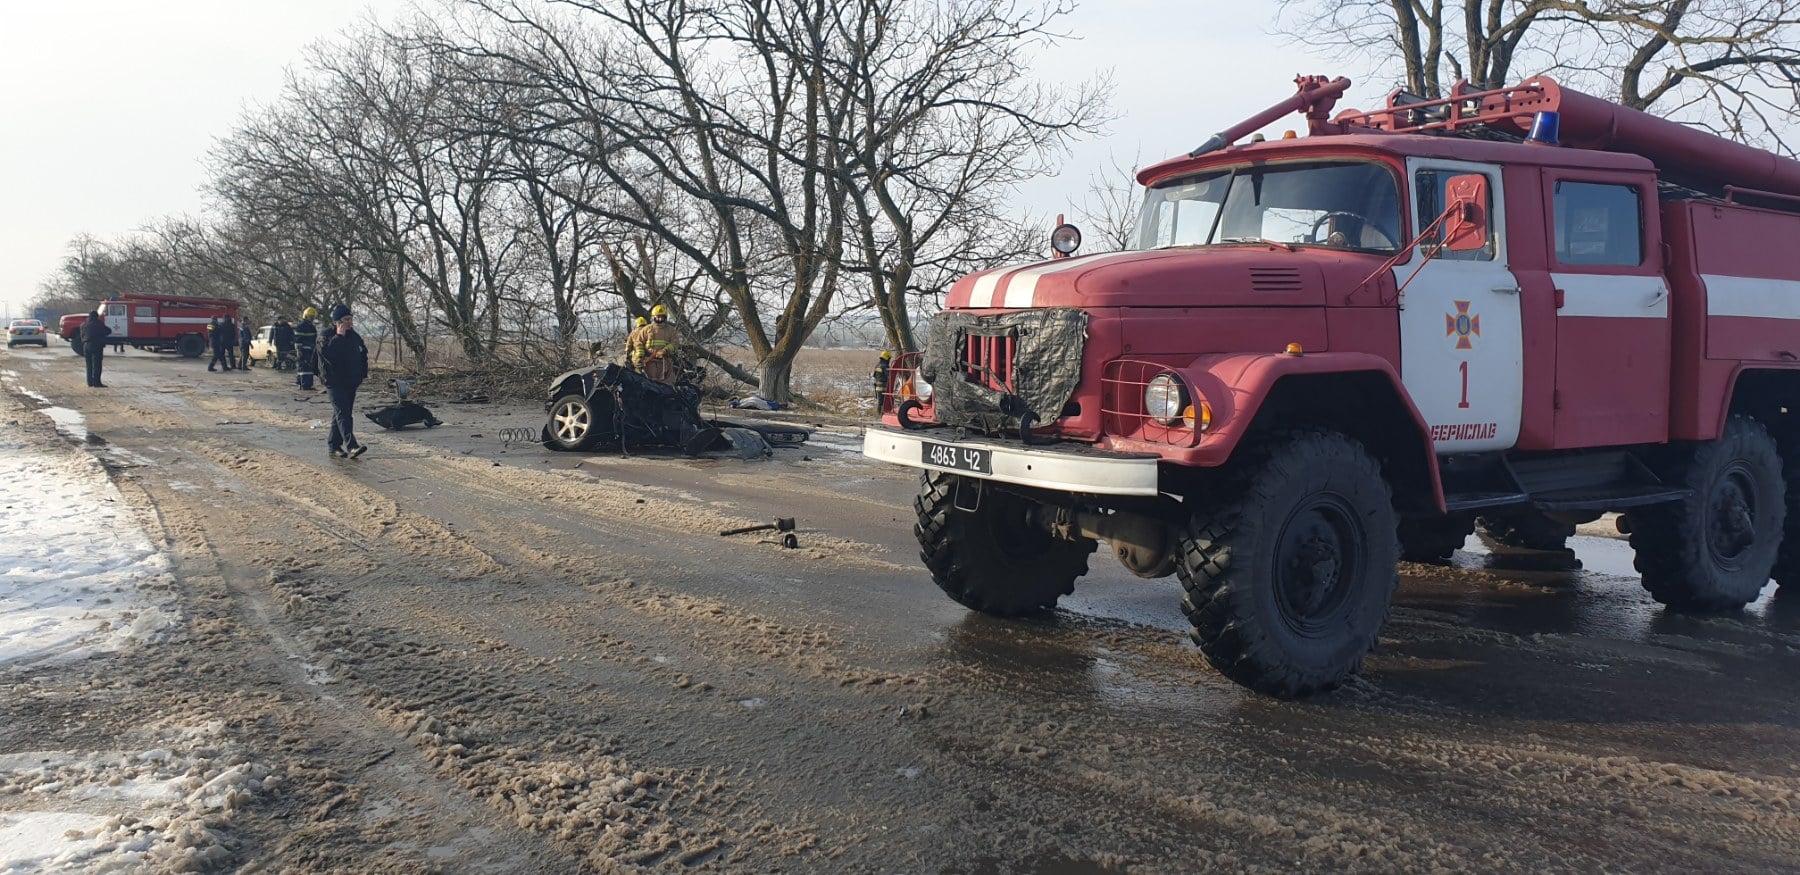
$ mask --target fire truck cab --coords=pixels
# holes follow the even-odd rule
[[[1800,579],[1800,433],[1788,412],[1800,399],[1800,231],[1800,164],[1534,78],[1514,87],[1425,101],[1397,92],[1380,111],[1329,114],[1349,80],[1300,77],[1298,94],[1179,157],[1142,170],[1145,197],[1134,249],[981,272],[956,282],[922,352],[903,354],[889,370],[881,424],[865,432],[868,457],[922,469],[916,532],[935,583],[965,606],[1004,617],[1046,610],[1071,589],[1101,541],[1136,575],[1180,577],[1195,641],[1224,675],[1260,691],[1289,697],[1332,688],[1356,670],[1385,621],[1399,559],[1445,561],[1480,520],[1499,541],[1558,547],[1579,522],[1621,512],[1648,592],[1674,611],[1741,609],[1771,580]],[[1236,142],[1291,111],[1306,115],[1308,136]]]

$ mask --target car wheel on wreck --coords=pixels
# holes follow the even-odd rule
[[[588,399],[578,394],[567,394],[555,399],[551,404],[545,429],[548,447],[567,451],[579,451],[591,448],[597,440],[601,430],[596,427],[596,412]]]
[[[941,473],[925,473],[915,503],[917,518],[915,532],[921,547],[921,556],[937,585],[954,600],[968,608],[998,617],[1015,617],[1050,611],[1061,596],[1072,592],[1074,581],[1087,572],[1088,557],[1098,546],[1092,539],[1061,540],[1031,523],[1033,503],[976,479]]]

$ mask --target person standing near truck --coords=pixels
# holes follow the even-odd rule
[[[294,329],[285,317],[277,317],[271,331],[271,340],[276,352],[274,367],[279,370],[292,365],[295,346]]]
[[[355,458],[366,452],[366,446],[358,442],[353,432],[353,406],[357,389],[366,377],[368,370],[368,353],[362,338],[354,331],[349,307],[339,305],[332,310],[333,330],[320,348],[319,357],[323,379],[333,408],[333,418],[328,440],[328,447],[331,458]]]
[[[220,328],[221,340],[224,352],[225,370],[235,370],[238,366],[236,353],[237,349],[237,327],[236,320],[229,315],[221,318]]]
[[[112,333],[97,311],[91,311],[81,330],[81,338],[86,368],[87,387],[105,388],[101,381],[103,360],[107,339]]]
[[[882,403],[888,388],[889,376],[889,369],[891,365],[892,353],[884,349],[879,353],[877,365],[872,373],[872,385],[875,401],[875,410],[879,415],[883,410]]]
[[[228,371],[230,366],[226,364],[226,343],[222,321],[220,317],[213,317],[208,326],[208,339],[212,353],[212,358],[208,366],[208,371],[216,371],[223,365]]]
[[[293,329],[293,340],[295,345],[297,370],[296,383],[299,388],[306,391],[312,391],[315,371],[318,336],[318,331],[314,321],[318,314],[316,308],[308,306],[303,312],[300,321]]]
[[[239,356],[240,368],[246,370],[250,369],[250,358],[249,354],[253,333],[248,319],[238,325],[237,341],[239,348]]]

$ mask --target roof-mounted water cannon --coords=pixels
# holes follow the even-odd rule
[[[1482,130],[1568,148],[1637,154],[1653,162],[1666,180],[1701,190],[1722,191],[1727,187],[1800,198],[1800,162],[1771,152],[1571,89],[1542,74],[1510,87],[1477,90],[1464,80],[1453,84],[1446,97],[1428,100],[1396,92],[1383,108],[1367,111],[1345,111],[1326,124],[1314,124],[1313,133],[1356,133],[1453,134]]]
[[[1299,112],[1305,115],[1313,126],[1327,122],[1338,98],[1342,96],[1352,83],[1348,78],[1340,77],[1333,79],[1315,76],[1296,76],[1297,94],[1213,136],[1187,155],[1191,158],[1227,147],[1243,137],[1290,113]]]

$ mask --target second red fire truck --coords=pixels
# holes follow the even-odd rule
[[[112,332],[108,342],[125,344],[139,349],[177,353],[190,358],[201,356],[209,347],[208,326],[214,317],[237,318],[239,304],[236,300],[153,294],[126,294],[98,303],[96,308]],[[78,355],[82,352],[79,329],[87,314],[69,314],[61,319],[60,333]]]

